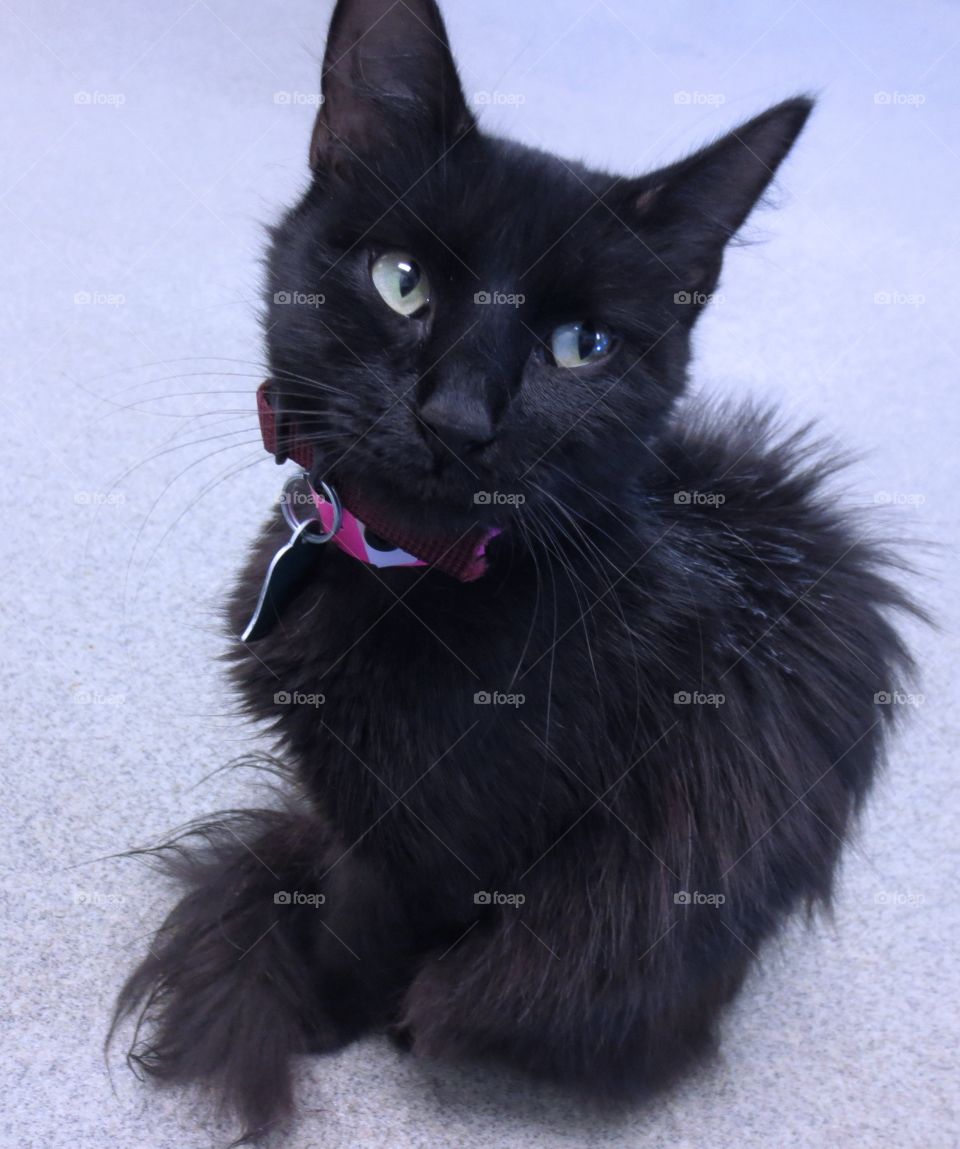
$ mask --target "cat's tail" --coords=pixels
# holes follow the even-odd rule
[[[290,1057],[300,1052],[337,1048],[345,1040],[322,1009],[310,971],[325,834],[316,817],[266,810],[230,812],[189,826],[160,848],[133,852],[144,855],[183,885],[185,892],[150,943],[149,951],[121,989],[107,1043],[125,1017],[138,1016],[128,1062],[157,1079],[179,1082],[203,1082],[213,1087],[227,1109],[243,1121],[241,1142],[257,1139],[289,1114],[292,1104]]]

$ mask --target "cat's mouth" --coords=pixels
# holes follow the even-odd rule
[[[335,465],[327,469],[319,459],[311,474],[314,479],[324,479],[338,491],[347,506],[362,515],[363,509],[375,508],[379,520],[395,523],[397,532],[457,534],[481,527],[503,527],[509,517],[495,492],[479,488],[478,483],[453,480],[446,474],[406,474],[382,471],[374,467]]]

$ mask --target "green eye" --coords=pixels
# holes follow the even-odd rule
[[[381,297],[395,312],[408,317],[415,315],[430,303],[430,287],[428,278],[418,262],[406,252],[394,251],[380,256],[372,263],[371,276],[373,283]]]
[[[613,345],[613,335],[604,328],[589,323],[577,322],[563,325],[554,330],[550,339],[550,349],[556,364],[561,367],[576,368],[597,362],[608,355]]]

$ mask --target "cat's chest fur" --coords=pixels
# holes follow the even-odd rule
[[[610,590],[614,572],[599,582],[586,568],[569,576],[541,571],[529,563],[500,562],[481,582],[466,585],[431,570],[377,571],[331,548],[268,637],[238,652],[237,678],[249,713],[271,721],[309,789],[346,836],[367,830],[378,819],[408,813],[413,820],[440,817],[450,834],[477,851],[512,831],[523,842],[533,833],[540,808],[558,809],[555,791],[581,796],[624,762],[655,731],[636,718],[637,678],[647,675],[631,638],[640,609],[626,584]],[[234,596],[230,617],[235,631],[249,614],[269,559],[286,538],[286,527],[276,522],[265,530]],[[476,809],[495,810],[499,826],[474,821]]]
[[[803,632],[810,609],[829,609],[846,536],[824,520],[811,532],[818,510],[815,486],[806,481],[783,491],[784,460],[758,450],[744,452],[743,432],[718,437],[714,456],[700,448],[694,472],[682,442],[661,444],[662,464],[644,476],[629,519],[601,517],[534,557],[520,544],[514,556],[501,554],[482,581],[466,585],[430,570],[374,570],[330,547],[270,635],[234,652],[235,676],[250,715],[273,722],[286,760],[347,841],[358,838],[371,847],[439,835],[475,870],[510,841],[528,853],[540,838],[547,844],[598,797],[623,787],[646,788],[662,769],[669,784],[686,738],[698,742],[696,753],[724,755],[719,744],[747,711],[758,682],[775,691],[809,657]],[[266,567],[288,532],[279,517],[263,533],[232,598],[231,629],[238,634],[252,610]],[[723,696],[724,711],[704,705],[676,700],[696,693]],[[730,497],[706,502],[693,494],[727,489]],[[781,495],[774,517],[764,509],[778,483]]]

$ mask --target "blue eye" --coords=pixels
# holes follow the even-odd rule
[[[612,334],[604,328],[593,324],[582,322],[575,322],[556,327],[550,338],[550,349],[556,364],[561,367],[576,368],[597,362],[609,355],[614,342]]]

